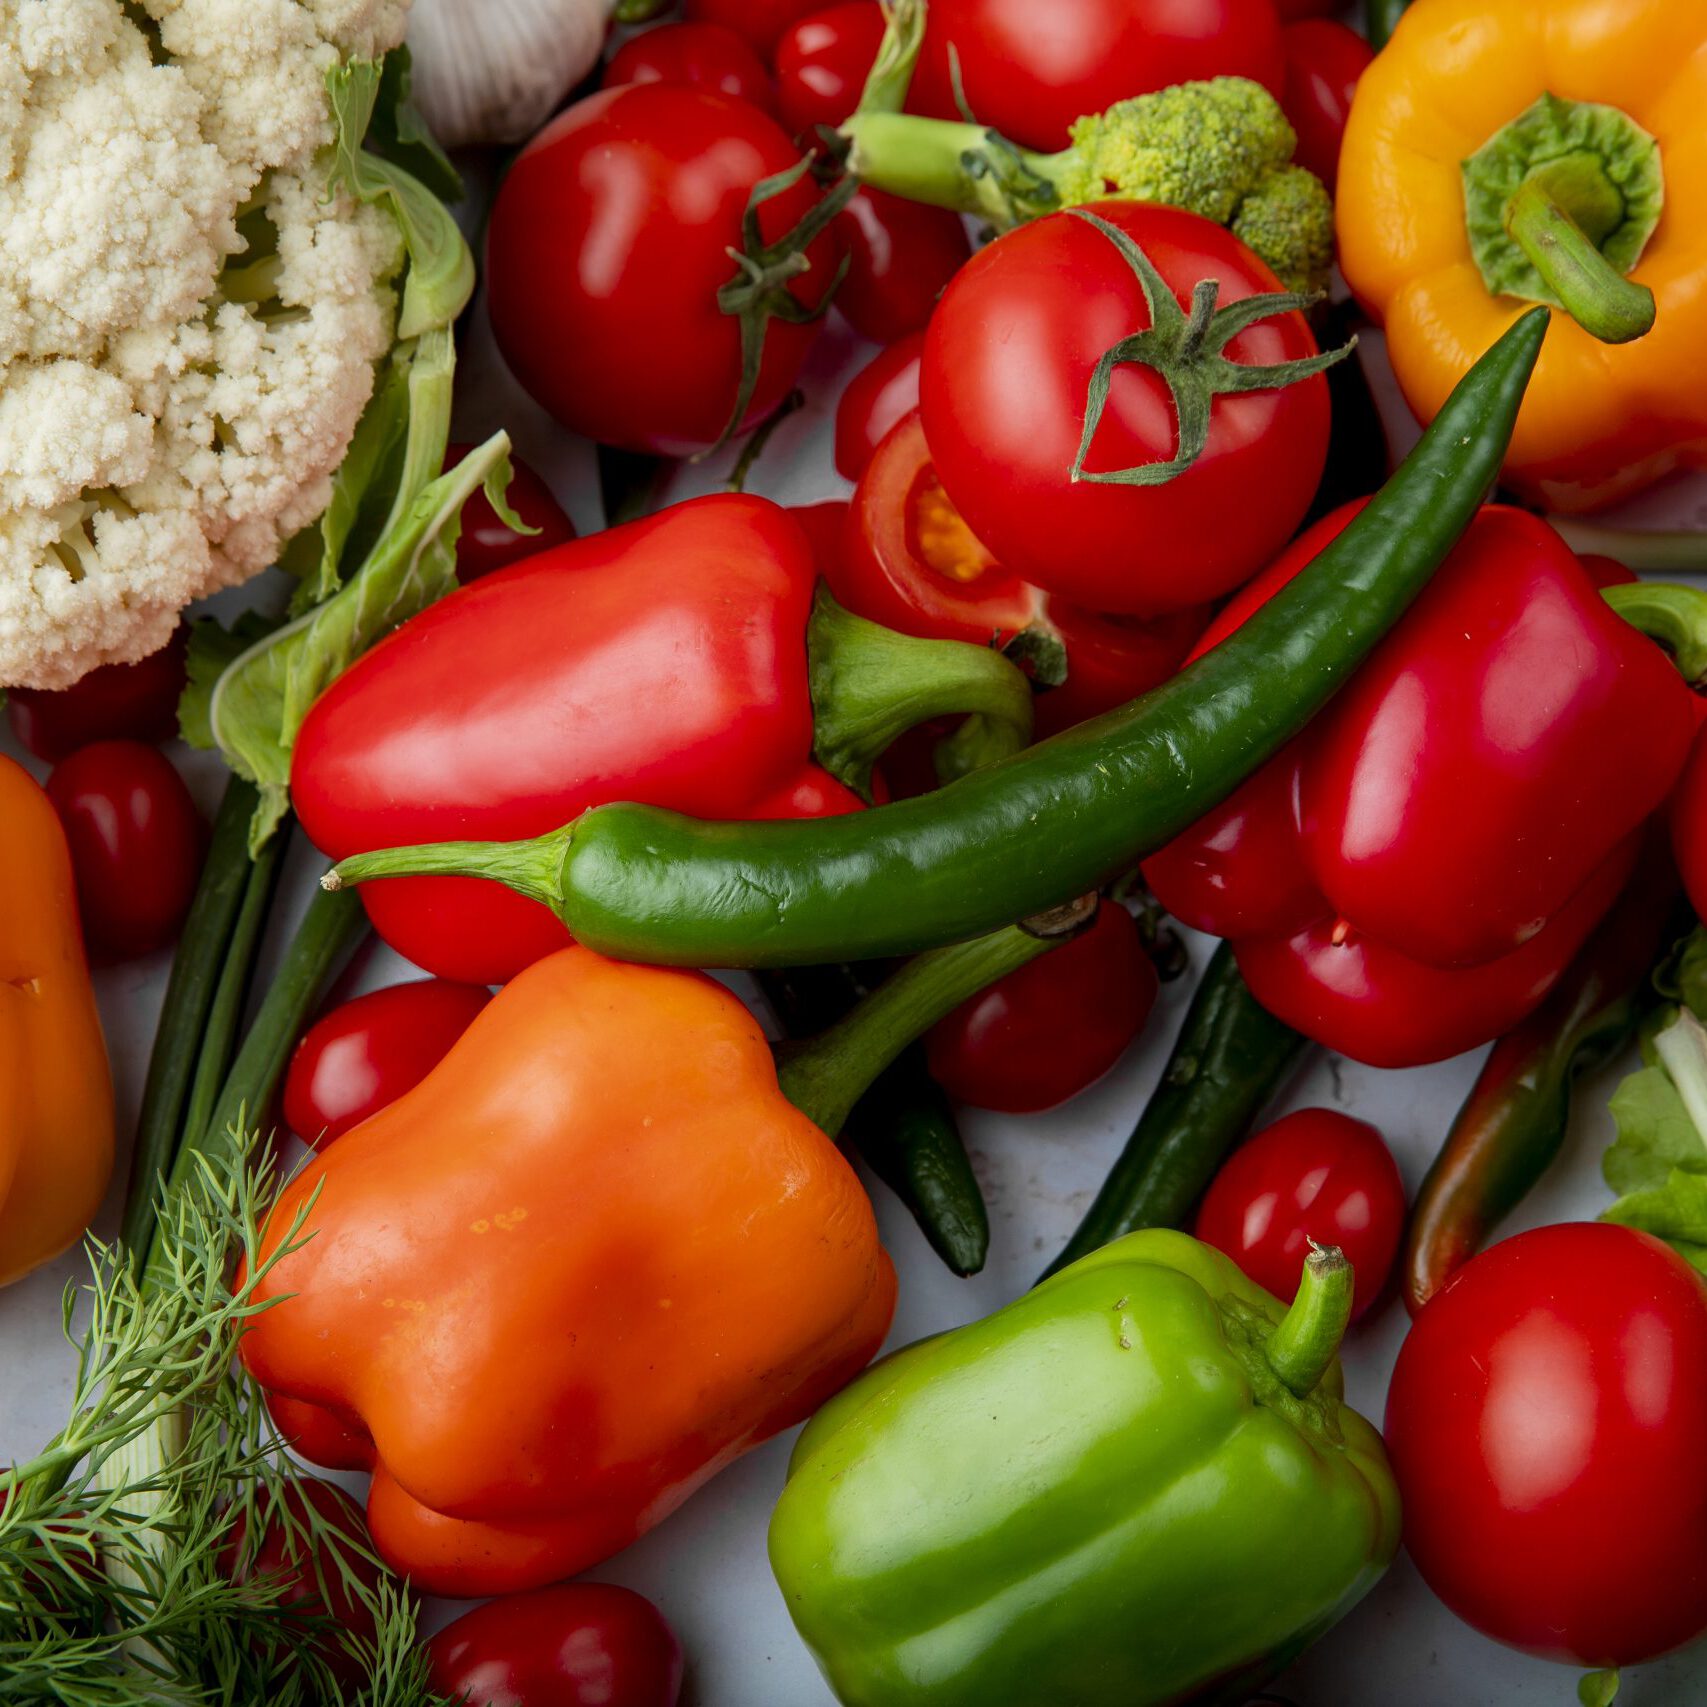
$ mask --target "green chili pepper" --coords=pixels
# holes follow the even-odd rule
[[[1366,34],[1371,46],[1378,51],[1387,44],[1411,0],[1366,0],[1365,14]]]
[[[1539,1009],[1494,1046],[1420,1188],[1411,1214],[1403,1265],[1403,1292],[1413,1315],[1480,1249],[1488,1236],[1524,1198],[1558,1156],[1567,1130],[1573,1084],[1584,1073],[1606,1062],[1630,1042],[1646,1014],[1659,1003],[1648,974],[1679,926],[1676,876],[1646,864]]]
[[[989,1239],[988,1210],[949,1103],[926,1069],[922,1049],[915,1044],[877,1078],[851,1111],[843,1132],[872,1170],[901,1200],[934,1250],[954,1273],[964,1277],[981,1271],[987,1258]],[[853,967],[825,966],[762,975],[759,982],[790,1036],[807,1037],[841,1019],[867,990]]]
[[[1176,1231],[1135,1233],[1082,1260],[985,1320],[922,1342],[880,1362],[816,1413],[798,1442],[769,1534],[771,1563],[792,1617],[844,1707],[1001,1707],[1013,1703],[1108,1707],[1240,1704],[1355,1604],[1383,1573],[1399,1544],[1400,1503],[1376,1429],[1344,1404],[1336,1350],[1350,1312],[1352,1272],[1339,1251],[1314,1251],[1290,1309],[1248,1280],[1226,1256]]]
[[[1194,995],[1160,1082],[1104,1184],[1070,1241],[1045,1273],[1044,1278],[1124,1234],[1144,1228],[1178,1226],[1196,1203],[1228,1149],[1244,1138],[1306,1049],[1307,1040],[1261,1007],[1243,980],[1229,944],[1219,945]]]
[[[456,874],[496,879],[551,908],[583,944],[628,960],[696,966],[769,966],[899,955],[977,935],[1095,888],[1193,823],[1305,726],[1402,614],[1459,538],[1497,474],[1548,322],[1545,308],[1523,315],[1466,375],[1403,465],[1361,514],[1301,574],[1211,652],[1145,697],[921,797],[842,817],[791,823],[705,823],[635,804],[606,805],[531,843],[452,843],[356,856],[327,876],[327,886],[407,874]]]

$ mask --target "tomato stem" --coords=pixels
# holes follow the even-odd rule
[[[779,1048],[779,1082],[786,1096],[830,1136],[837,1136],[858,1099],[906,1046],[967,999],[1087,928],[1096,916],[1097,898],[1094,894],[1025,923],[914,957],[842,1019],[806,1044]]]
[[[1337,1354],[1351,1315],[1354,1286],[1353,1268],[1339,1248],[1313,1245],[1305,1261],[1298,1294],[1264,1348],[1267,1362],[1286,1387],[1298,1398],[1307,1397],[1320,1383]]]

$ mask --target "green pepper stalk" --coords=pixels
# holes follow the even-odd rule
[[[963,1277],[982,1271],[988,1253],[989,1225],[987,1208],[948,1099],[928,1073],[921,1046],[914,1043],[877,1077],[849,1114],[843,1133],[862,1159],[906,1207],[930,1245],[951,1271]],[[758,982],[789,1037],[806,1037],[840,1020],[868,992],[854,968],[840,965],[761,974]]]
[[[1654,324],[1653,292],[1628,278],[1658,224],[1664,203],[1662,166],[1657,140],[1621,110],[1603,104],[1566,101],[1545,93],[1531,107],[1503,127],[1462,164],[1466,217],[1472,254],[1489,291],[1562,307],[1586,330],[1601,341],[1620,344],[1643,336]]]
[[[1405,1303],[1413,1316],[1469,1260],[1554,1163],[1566,1134],[1575,1082],[1622,1051],[1659,999],[1649,975],[1678,924],[1677,880],[1663,851],[1644,865],[1541,1007],[1495,1045],[1419,1189],[1408,1228],[1402,1269]]]
[[[1126,100],[1074,122],[1068,148],[1051,154],[1028,150],[977,122],[929,119],[900,112],[923,31],[924,5],[906,2],[891,9],[884,45],[860,106],[837,133],[847,172],[870,186],[909,199],[980,216],[999,231],[1060,208],[1120,197],[1184,207],[1229,228],[1270,265],[1288,289],[1314,292],[1326,284],[1332,261],[1332,206],[1327,191],[1311,173],[1291,162],[1297,137],[1271,93],[1255,82],[1234,76],[1184,83]]]
[[[1159,1083],[1092,1204],[1065,1247],[1040,1278],[1045,1278],[1121,1236],[1144,1228],[1180,1226],[1187,1217],[1229,1150],[1244,1138],[1298,1064],[1308,1046],[1306,1039],[1269,1013],[1253,996],[1239,971],[1230,943],[1219,944],[1194,994]]]
[[[817,822],[710,824],[635,804],[604,805],[534,842],[441,844],[368,853],[343,861],[321,881],[330,888],[390,876],[434,874],[492,877],[549,907],[586,946],[633,961],[694,966],[787,966],[903,955],[979,935],[1099,887],[1191,825],[1290,740],[1330,698],[1402,615],[1455,544],[1496,478],[1549,317],[1539,308],[1522,315],[1464,378],[1388,484],[1311,564],[1226,640],[1147,696],[917,798]]]
[[[1707,591],[1697,586],[1643,581],[1604,588],[1602,595],[1608,605],[1634,627],[1663,645],[1671,654],[1681,675],[1697,690],[1707,685]]]

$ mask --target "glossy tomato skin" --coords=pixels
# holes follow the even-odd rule
[[[1298,136],[1294,159],[1333,189],[1336,181],[1340,148],[1357,83],[1374,56],[1366,40],[1354,30],[1331,18],[1311,17],[1287,24],[1283,32],[1286,66],[1281,105]]]
[[[682,1677],[682,1653],[674,1633],[653,1604],[631,1590],[613,1585],[574,1583],[500,1597],[470,1611],[441,1630],[427,1644],[431,1683],[442,1695],[487,1707],[677,1707]]]
[[[790,134],[813,143],[817,126],[838,127],[855,111],[884,32],[884,18],[878,0],[850,0],[812,13],[787,27],[776,44],[774,60],[781,117]]]
[[[777,113],[777,92],[770,74],[749,40],[721,23],[679,22],[658,25],[634,35],[611,56],[600,82],[605,89],[632,83],[661,83],[699,87],[746,102],[773,116]]]
[[[329,1144],[421,1082],[492,999],[486,987],[429,979],[382,988],[341,1004],[317,1020],[298,1042],[287,1071],[283,1095],[283,1115],[291,1131],[316,1148]]]
[[[522,522],[537,531],[528,535],[515,532],[499,516],[481,488],[465,504],[457,549],[457,576],[462,585],[578,537],[572,523],[543,479],[528,464],[511,454],[512,476],[506,501]],[[465,442],[448,446],[445,464],[447,470],[461,462],[473,447]]]
[[[1213,1180],[1198,1211],[1195,1236],[1230,1256],[1245,1274],[1286,1303],[1294,1299],[1310,1244],[1339,1246],[1354,1267],[1354,1321],[1374,1306],[1387,1285],[1404,1227],[1407,1200],[1397,1166],[1380,1132],[1373,1125],[1328,1108],[1305,1108],[1284,1116],[1234,1151]]]
[[[1037,695],[1035,737],[1044,738],[1125,704],[1167,681],[1177,672],[1209,616],[1207,607],[1195,607],[1149,620],[1093,612],[1060,599],[1047,600],[1047,620],[1067,651],[1068,671],[1066,682]]]
[[[883,439],[899,422],[919,408],[919,377],[925,337],[919,331],[891,344],[849,380],[836,407],[834,453],[836,470],[851,481],[858,482]]]
[[[721,436],[737,399],[741,360],[739,318],[720,309],[717,295],[738,271],[727,250],[742,246],[742,220],[755,185],[798,164],[800,156],[777,122],[747,103],[698,88],[652,82],[601,91],[569,107],[522,151],[500,188],[488,233],[487,276],[492,323],[501,351],[518,380],[564,427],[629,450],[674,455],[705,449]],[[757,387],[743,425],[753,425],[771,412],[790,388],[819,327],[770,321]],[[816,308],[835,276],[843,248],[833,225],[806,251],[810,267],[787,286],[798,302]],[[785,236],[811,208],[818,194],[808,177],[762,204],[757,221],[766,244]]]
[[[1143,947],[1134,921],[1122,906],[1102,905],[1092,926],[1070,942],[1004,978],[952,1012],[927,1033],[926,1050],[931,1074],[950,1095],[973,1106],[1013,1113],[1030,1113],[1053,1107],[1086,1089],[1113,1066],[1147,1021],[1159,989],[1158,975]]]
[[[797,20],[822,8],[822,0],[685,0],[684,17],[689,21],[713,23],[730,29],[743,36],[761,56],[769,59],[785,29]]]
[[[944,118],[959,118],[950,71],[950,46],[957,52],[966,99],[979,122],[1026,146],[1042,149],[1064,148],[1073,119],[1107,109],[1118,100],[1186,81],[1233,74],[1260,82],[1278,97],[1283,85],[1283,54],[1273,0],[1051,0],[1045,29],[1036,0],[932,0],[913,97],[917,110]]]
[[[921,377],[922,419],[942,483],[978,537],[1017,575],[1088,608],[1142,616],[1161,615],[1212,600],[1236,587],[1277,554],[1305,515],[1323,468],[1330,419],[1326,380],[1319,374],[1283,389],[1216,398],[1206,450],[1194,465],[1162,486],[1142,487],[1071,480],[1092,372],[1105,350],[1150,323],[1139,282],[1112,241],[1076,214],[1063,212],[1021,226],[980,251],[952,280],[928,327]],[[1183,306],[1202,278],[1217,278],[1223,304],[1279,288],[1270,271],[1226,230],[1181,209],[1107,201],[1093,210],[1138,242]],[[1107,471],[1169,459],[1178,446],[1173,405],[1162,380],[1148,369],[1123,366],[1116,374],[1086,468]],[[1228,343],[1228,358],[1252,365],[1288,361],[1316,353],[1315,341],[1300,314],[1262,320]]]
[[[1419,1313],[1400,1352],[1389,1392],[1384,1433],[1405,1504],[1405,1542],[1424,1579],[1456,1614],[1498,1641],[1553,1660],[1597,1668],[1639,1663],[1689,1641],[1707,1626],[1707,1432],[1707,1298],[1700,1278],[1679,1255],[1642,1232],[1606,1224],[1566,1224],[1520,1233],[1472,1259]]]
[[[85,939],[92,959],[109,963],[136,958],[166,947],[176,938],[195,896],[207,830],[178,772],[156,748],[136,741],[110,740],[85,746],[61,761],[45,785],[64,828],[72,860]]]
[[[836,297],[836,307],[859,334],[875,342],[889,344],[925,327],[948,281],[970,259],[971,247],[959,215],[867,188],[860,189],[838,221],[849,255],[849,268]]]
[[[163,649],[136,663],[99,666],[70,688],[61,690],[13,689],[6,694],[6,710],[15,737],[32,755],[52,763],[93,742],[120,738],[151,743],[162,743],[178,735],[178,703],[184,687],[188,629],[180,627]]]
[[[222,1569],[239,1583],[265,1577],[282,1580],[282,1614],[276,1639],[281,1647],[311,1642],[340,1681],[353,1685],[366,1679],[367,1667],[340,1644],[329,1624],[371,1646],[377,1630],[370,1607],[349,1585],[348,1578],[354,1577],[372,1594],[384,1572],[367,1554],[371,1547],[362,1510],[351,1497],[330,1482],[307,1478],[290,1483],[282,1499],[292,1509],[290,1522],[275,1514],[257,1542],[251,1543],[241,1517],[234,1526],[221,1555]],[[331,1535],[316,1548],[303,1530],[311,1514]]]

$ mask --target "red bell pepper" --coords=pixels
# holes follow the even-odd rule
[[[1640,826],[1664,802],[1685,760],[1695,719],[1692,694],[1665,654],[1611,608],[1553,529],[1520,510],[1485,507],[1411,612],[1307,733],[1197,826],[1145,864],[1156,897],[1184,922],[1234,940],[1240,968],[1263,1004],[1314,1040],[1378,1066],[1411,1065],[1445,1057],[1509,1030],[1544,998],[1629,876]],[[1350,522],[1356,504],[1328,515],[1228,606],[1199,644],[1204,650],[1238,626]]]
[[[652,518],[560,546],[459,589],[361,658],[309,711],[294,748],[291,794],[306,832],[332,858],[390,845],[471,838],[520,841],[606,801],[638,801],[711,819],[819,816],[857,809],[876,756],[913,723],[954,712],[982,713],[978,759],[1023,745],[1030,732],[1030,695],[1022,674],[989,648],[907,639],[852,616],[815,592],[811,549],[798,523],[772,502],[728,494],[677,505]],[[550,912],[495,882],[431,876],[370,885],[362,896],[379,934],[408,959],[441,976],[469,983],[501,982],[569,940]]]

